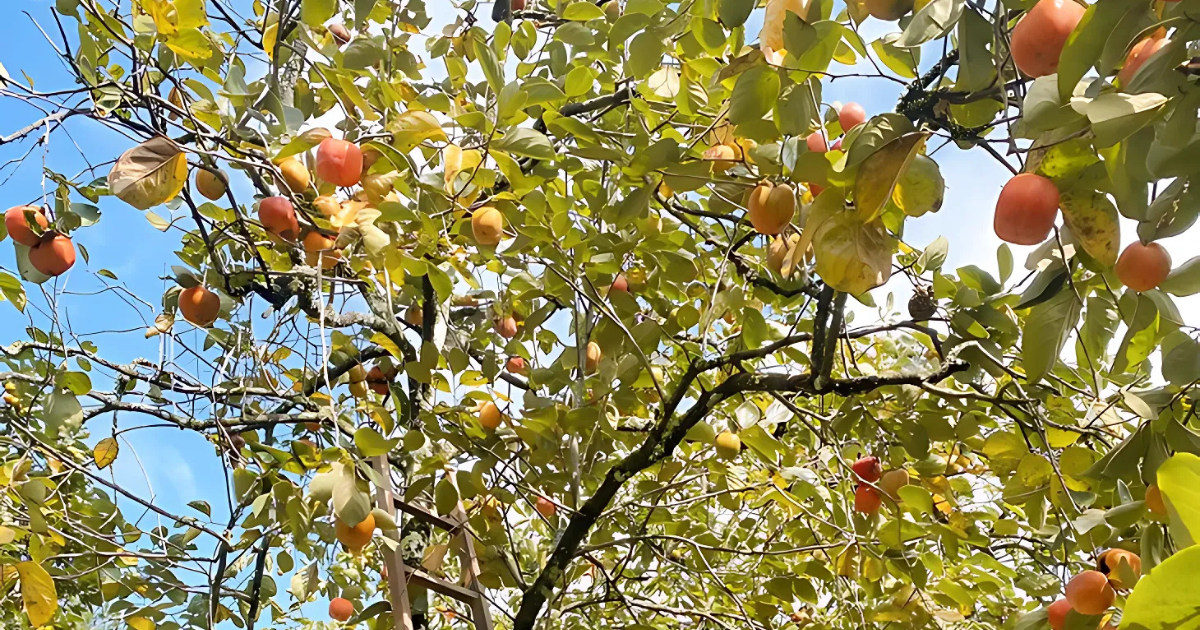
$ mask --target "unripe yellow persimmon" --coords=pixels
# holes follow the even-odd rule
[[[293,193],[301,193],[308,189],[311,179],[308,171],[304,164],[294,158],[290,157],[281,161],[278,165],[280,171],[285,185]]]
[[[195,181],[196,190],[202,195],[208,199],[214,201],[218,200],[226,194],[226,185],[225,180],[221,176],[206,168],[198,168],[196,172]]]
[[[603,353],[601,347],[595,342],[589,342],[586,349],[585,364],[585,370],[589,373],[595,372],[599,365],[603,357]]]
[[[724,431],[716,436],[714,443],[719,457],[726,459],[731,459],[735,458],[740,454],[741,448],[741,439],[735,434],[728,431]]]
[[[493,246],[499,243],[503,234],[503,216],[499,210],[490,206],[483,206],[474,211],[471,218],[472,233],[477,243],[487,246]]]
[[[502,422],[502,415],[496,404],[491,401],[487,401],[481,406],[479,414],[479,420],[482,427],[489,432],[494,431],[500,427]]]

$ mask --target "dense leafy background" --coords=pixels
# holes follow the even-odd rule
[[[1112,546],[1140,552],[1146,577],[1107,622],[1135,628],[1196,627],[1196,483],[1200,438],[1193,408],[1200,352],[1183,298],[1200,290],[1200,263],[1182,260],[1159,290],[1124,291],[1111,268],[1120,250],[1138,237],[1183,251],[1198,209],[1192,194],[1198,93],[1187,62],[1197,2],[1097,1],[1063,51],[1058,74],[1031,80],[1017,76],[1006,47],[1013,22],[1029,4],[931,0],[895,23],[871,18],[859,3],[718,1],[531,2],[508,23],[493,23],[490,5],[376,1],[60,0],[32,15],[63,61],[31,77],[9,56],[0,94],[25,116],[3,130],[20,192],[9,204],[44,203],[81,253],[71,274],[46,282],[17,258],[0,276],[0,291],[21,316],[4,354],[0,487],[0,621],[7,627],[301,627],[325,623],[324,601],[346,596],[370,628],[389,628],[382,538],[356,556],[335,543],[331,518],[362,519],[379,479],[369,458],[385,455],[406,498],[445,515],[462,499],[500,627],[843,627],[930,626],[1041,627],[1064,582]],[[256,200],[281,192],[278,159],[295,156],[311,166],[322,128],[379,154],[362,187],[335,191],[326,183],[292,195],[304,226],[336,237],[344,262],[319,271],[300,249],[274,241],[257,221]],[[988,166],[1049,176],[1063,193],[1061,228],[1041,247],[956,250],[991,224]],[[135,454],[130,438],[170,428],[189,432],[188,461],[203,461],[217,500],[160,495],[112,469],[178,470],[171,452]],[[801,206],[781,242],[784,264],[768,263],[769,241],[745,220],[746,195],[762,178],[795,186]],[[852,461],[870,453],[913,478],[874,515],[855,513]],[[395,537],[408,563],[454,578],[459,572],[445,536],[404,519]],[[970,228],[930,235],[954,202],[924,216],[908,202],[939,173],[952,201],[983,194]],[[179,290],[201,282],[222,296],[221,320],[198,331],[176,314]],[[1127,81],[1113,81],[1130,47],[1162,25],[1172,41]],[[504,213],[507,237],[497,248],[476,245],[469,217],[486,204]],[[350,369],[360,363],[399,370],[387,394],[352,395]],[[447,628],[465,623],[458,603],[417,593],[418,623]],[[228,174],[231,194],[209,203],[189,182],[202,164]],[[853,131],[840,128],[837,98],[889,104]],[[317,192],[336,195],[358,214],[324,217],[311,203]],[[507,418],[498,432],[481,427],[477,407],[494,399]],[[712,437],[735,431],[744,448],[735,458],[717,458]],[[1168,516],[1149,514],[1141,499],[1155,481],[1169,500]],[[936,303],[934,316],[911,315],[903,301],[917,289]],[[842,134],[841,151],[812,152],[805,137]],[[86,162],[71,172],[42,157],[78,151]],[[720,143],[736,158],[726,171],[704,155]],[[512,316],[521,324],[512,340],[497,335],[494,321]],[[603,351],[595,372],[581,370],[589,340]],[[504,369],[512,355],[532,364],[528,376]],[[558,504],[552,517],[533,510],[538,496]],[[339,46],[331,25],[343,23],[353,37]],[[1102,621],[1070,617],[1071,630]],[[609,290],[621,273],[632,291]]]

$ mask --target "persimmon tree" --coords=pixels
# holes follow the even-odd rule
[[[61,58],[70,87],[46,92],[15,71],[0,74],[0,94],[38,113],[4,131],[2,144],[47,143],[73,125],[103,125],[128,139],[82,175],[46,171],[45,196],[7,201],[16,264],[0,274],[2,295],[31,321],[23,339],[3,348],[5,394],[0,413],[0,624],[8,628],[393,627],[387,555],[434,575],[458,574],[444,534],[374,505],[377,488],[394,485],[406,501],[445,515],[463,506],[495,623],[504,628],[814,627],[1200,628],[1200,426],[1195,416],[1200,345],[1172,299],[1200,292],[1200,261],[1175,266],[1156,241],[1187,234],[1200,210],[1189,180],[1198,170],[1195,0],[1012,1],[796,0],[505,0],[493,5],[392,0],[61,0],[35,19]],[[67,278],[103,283],[115,276],[86,251],[91,229],[116,213],[145,214],[178,259],[136,262],[173,270],[152,326],[119,342],[198,358],[194,372],[173,359],[119,363],[61,308]],[[167,427],[204,435],[227,471],[224,507],[195,500],[181,513],[118,483],[104,470],[123,456],[122,435]],[[905,225],[944,211],[942,163],[980,154],[1013,174],[980,224],[1030,251],[1021,272],[1008,245],[956,270],[944,265],[958,234],[919,244],[905,239]],[[454,628],[471,615],[454,601],[410,588],[414,626]],[[841,79],[869,82],[898,96],[894,111],[873,111],[829,97]],[[890,295],[913,295],[897,310]]]

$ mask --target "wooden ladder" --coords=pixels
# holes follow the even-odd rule
[[[475,630],[494,630],[488,603],[478,577],[480,571],[478,561],[467,525],[467,515],[460,501],[447,517],[440,516],[424,508],[407,503],[397,496],[392,485],[391,467],[385,455],[374,458],[374,466],[381,479],[376,492],[376,505],[396,520],[397,510],[451,534],[451,547],[461,566],[461,585],[429,574],[418,567],[406,567],[401,553],[394,551],[386,544],[382,546],[387,569],[395,630],[413,630],[411,604],[407,586],[410,581],[442,595],[469,605]],[[452,474],[448,479],[455,484]]]

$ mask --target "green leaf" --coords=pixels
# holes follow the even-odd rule
[[[1035,138],[1044,132],[1065,127],[1077,121],[1083,119],[1083,115],[1072,107],[1069,99],[1060,98],[1057,87],[1056,75],[1037,78],[1028,88],[1023,103],[1023,116],[1014,132],[1025,138]]]
[[[897,47],[905,48],[916,47],[945,35],[957,24],[963,12],[965,0],[932,0],[915,13],[913,17],[895,43]]]
[[[666,49],[661,34],[651,28],[640,33],[628,44],[628,60],[626,64],[626,68],[631,76],[638,78],[645,78],[662,67],[662,58]]]
[[[373,38],[365,37],[357,37],[347,45],[343,53],[342,63],[343,67],[353,70],[365,70],[372,67],[383,58],[385,54],[382,44]]]
[[[1181,546],[1191,545],[1200,539],[1200,457],[1190,453],[1177,453],[1159,467],[1157,473],[1157,483],[1162,493],[1169,511],[1172,528],[1172,532]]]
[[[338,0],[303,0],[301,7],[301,20],[310,28],[316,28],[321,26],[328,20],[333,17],[337,10]]]
[[[457,507],[459,499],[459,493],[449,476],[444,476],[436,485],[434,494],[435,504],[438,513],[444,516],[449,514]]]
[[[354,0],[355,16],[355,20],[356,26],[361,26],[365,23],[368,16],[374,8],[377,0]]]
[[[744,24],[757,4],[757,0],[718,0],[717,7],[718,16],[721,23],[727,28],[733,28],[738,27]]]
[[[360,427],[355,433],[353,437],[355,445],[364,457],[373,457],[386,454],[392,451],[400,442],[400,438],[386,439],[374,429],[370,427]]]
[[[1026,318],[1022,337],[1022,361],[1027,378],[1030,383],[1035,383],[1047,375],[1057,362],[1064,343],[1078,320],[1081,310],[1080,303],[1073,291],[1062,291],[1051,299],[1034,307]]]
[[[16,307],[18,311],[23,313],[27,302],[27,297],[23,286],[18,279],[6,272],[0,271],[0,293]]]
[[[1144,5],[1132,0],[1102,0],[1088,6],[1082,18],[1070,35],[1060,54],[1058,68],[1058,91],[1060,99],[1065,102],[1069,100],[1078,83],[1086,73],[1100,58],[1118,22],[1128,13],[1145,10]]]
[[[1193,295],[1200,292],[1200,255],[1190,259],[1172,270],[1164,282],[1160,284],[1159,289],[1176,296],[1180,297]]]
[[[497,94],[503,89],[505,83],[503,70],[498,62],[495,51],[481,38],[477,37],[472,40],[473,48],[481,69],[492,91]]]
[[[363,521],[372,509],[368,496],[358,488],[356,478],[352,467],[341,463],[335,463],[331,471],[332,479],[332,495],[334,512],[339,520],[348,525],[353,526]]]
[[[828,69],[844,33],[852,33],[836,22],[828,20],[819,21],[810,25],[802,20],[797,14],[789,11],[785,13],[783,34],[785,46],[791,56],[796,57],[796,67],[811,73],[823,72]]]
[[[994,37],[991,21],[972,8],[964,12],[960,18],[958,32],[960,57],[958,71],[955,81],[955,90],[968,92],[983,89],[991,85],[996,75],[996,66],[989,48],[993,42]],[[1028,117],[1029,113],[1027,109],[1024,116]]]
[[[762,119],[774,106],[778,98],[780,86],[780,80],[776,71],[768,66],[756,66],[741,74],[738,78],[730,97],[729,116],[730,122],[736,125],[754,122]]]
[[[920,48],[902,48],[896,45],[896,41],[900,38],[900,33],[891,33],[871,43],[871,48],[885,65],[899,76],[908,79],[915,79],[917,75],[917,69],[920,62]]]
[[[856,179],[854,191],[857,216],[864,222],[869,222],[878,216],[891,197],[894,189],[907,167],[924,145],[929,134],[922,132],[908,134],[885,145],[876,151],[864,161]]]
[[[1126,602],[1120,624],[1121,630],[1155,630],[1162,629],[1183,630],[1195,630],[1200,627],[1200,546],[1193,546],[1178,552],[1154,568],[1140,580]]]
[[[1183,386],[1193,381],[1200,372],[1200,344],[1190,338],[1186,338],[1179,343],[1164,352],[1161,368],[1161,372],[1164,379],[1173,384]]]
[[[520,127],[511,130],[501,139],[493,143],[494,148],[519,156],[548,160],[553,160],[556,156],[555,150],[547,137],[540,132],[531,128]]]
[[[562,14],[563,19],[571,21],[587,21],[595,19],[600,19],[605,17],[603,9],[593,2],[586,0],[577,0],[566,7]]]
[[[1095,144],[1099,149],[1114,145],[1152,122],[1164,111],[1164,107],[1169,99],[1164,95],[1152,92],[1137,94],[1129,94],[1110,92],[1093,99],[1087,106],[1086,113],[1095,135]]]

